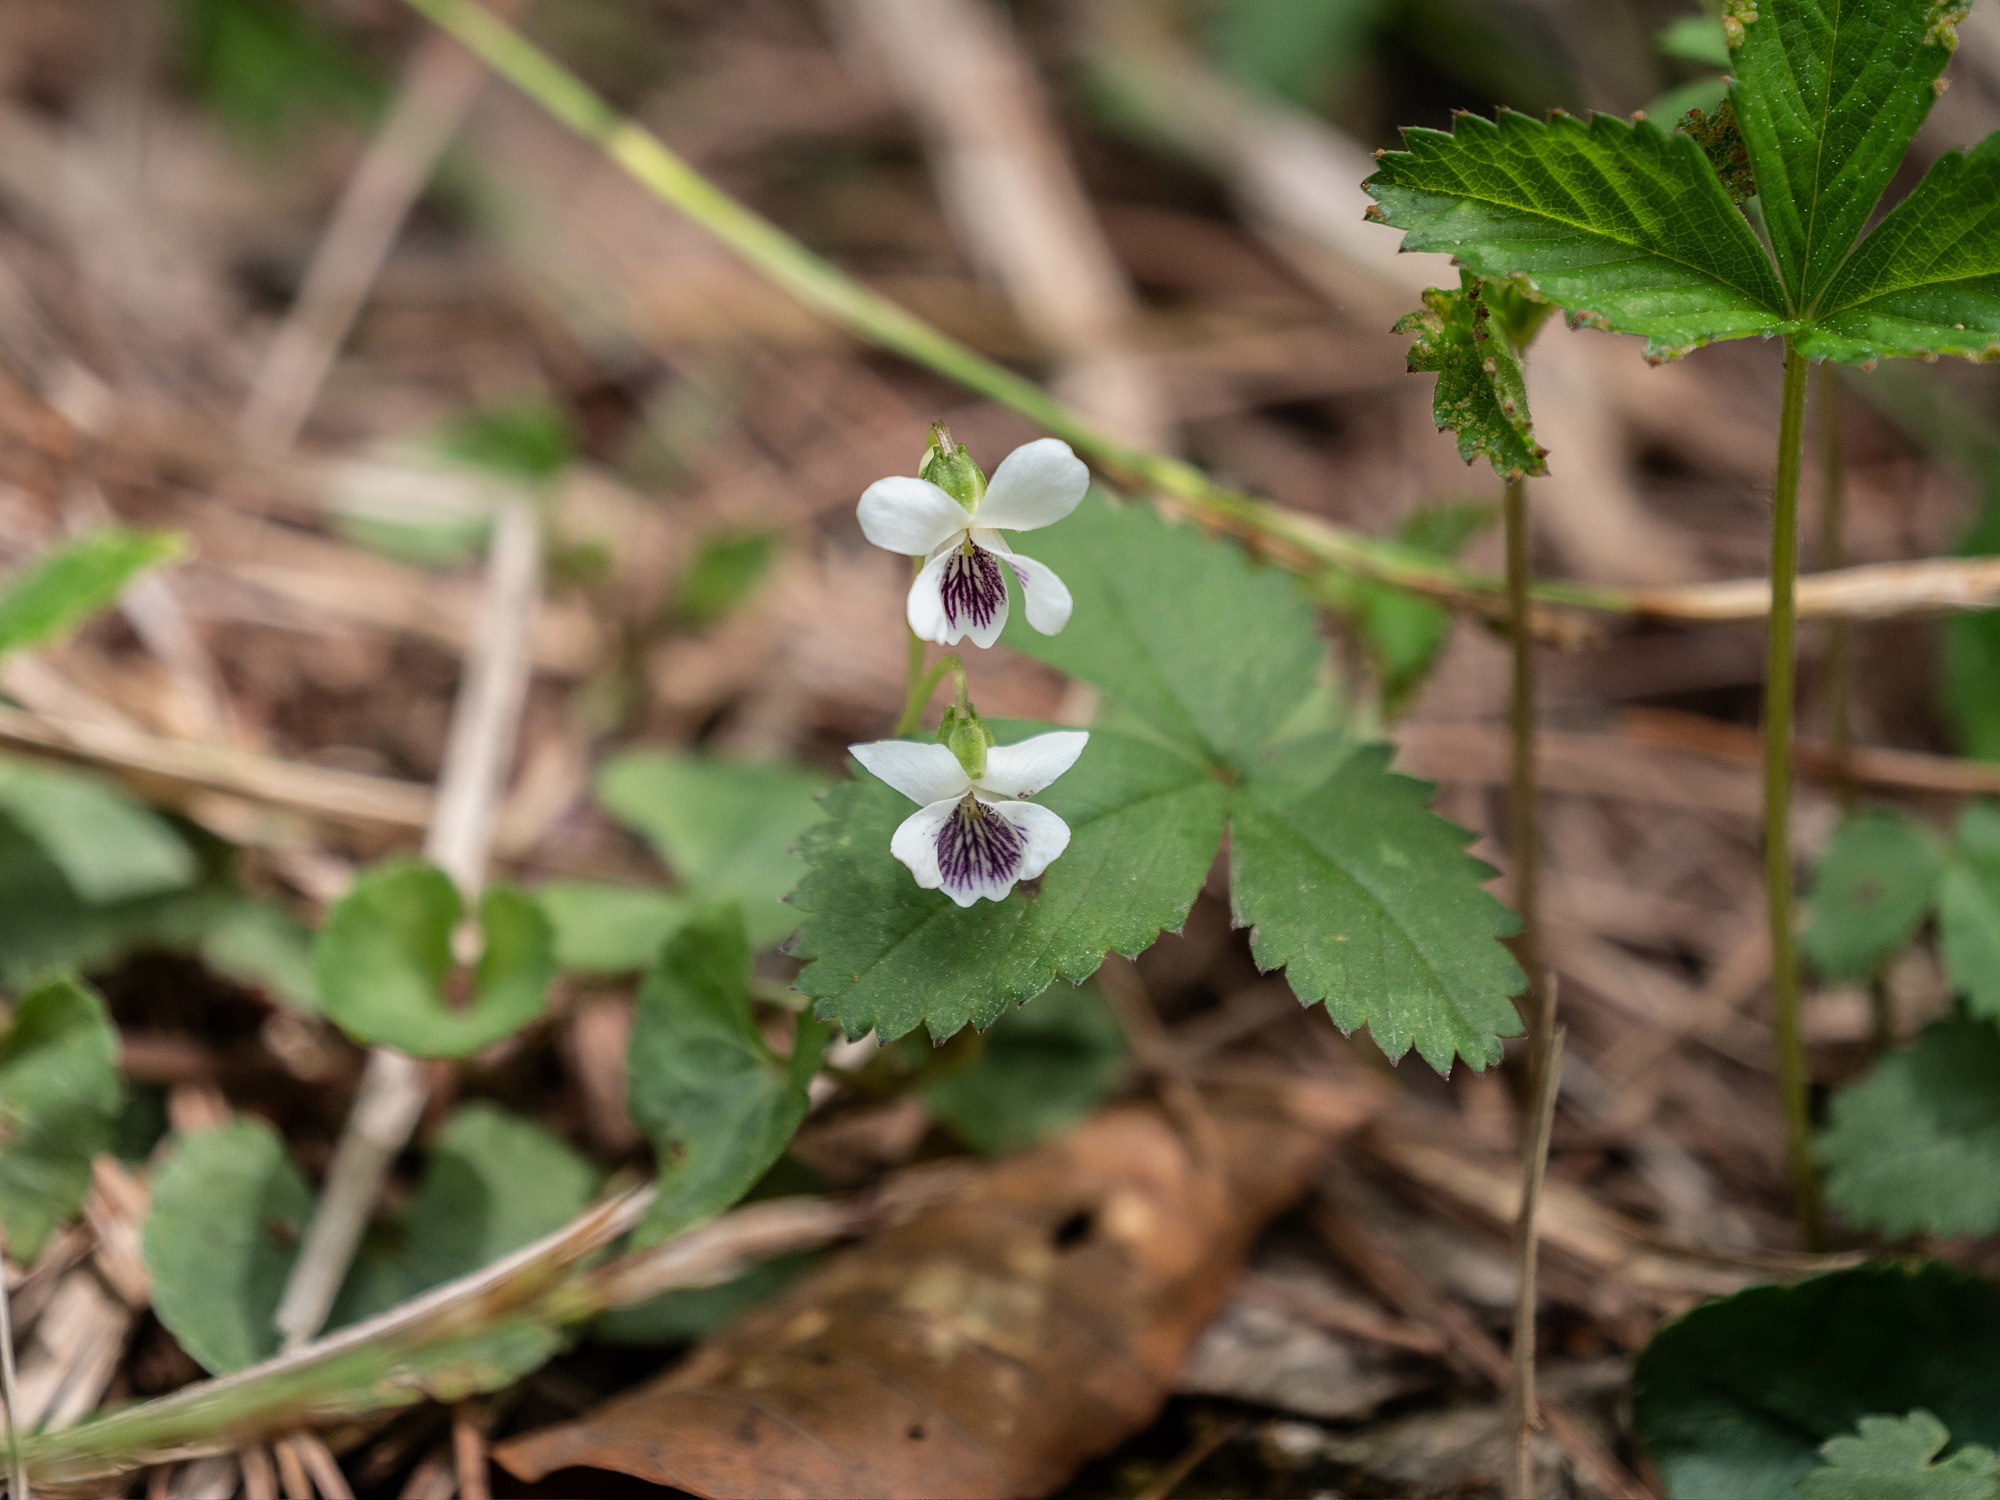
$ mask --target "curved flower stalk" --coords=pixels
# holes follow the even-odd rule
[[[1005,575],[1011,570],[1020,586],[1029,623],[1042,634],[1060,633],[1070,617],[1072,602],[1067,586],[1044,564],[1011,551],[999,533],[1037,529],[1063,519],[1077,508],[1088,488],[1089,471],[1066,443],[1049,437],[1022,445],[1001,462],[989,482],[940,426],[920,477],[895,476],[871,484],[859,500],[858,515],[864,534],[873,545],[922,560],[908,595],[907,621],[917,639],[949,646],[969,637],[981,649],[998,640],[1010,612]]]
[[[894,832],[890,852],[909,868],[919,887],[941,890],[960,907],[969,908],[981,899],[1004,900],[1018,882],[1039,876],[1069,845],[1070,828],[1058,814],[1023,799],[1051,784],[1075,763],[1090,738],[1086,731],[1051,732],[1008,746],[991,745],[988,734],[974,717],[946,727],[952,743],[885,740],[850,746],[850,751],[865,769],[921,806]]]

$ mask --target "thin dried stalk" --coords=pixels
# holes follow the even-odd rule
[[[1563,1032],[1545,1021],[1537,1035],[1531,1075],[1533,1090],[1532,1108],[1523,1142],[1521,1205],[1515,1228],[1517,1283],[1510,1355],[1509,1408],[1514,1433],[1515,1493],[1525,1500],[1535,1497],[1534,1432],[1541,1424],[1536,1389],[1536,1337],[1538,1317],[1538,1215],[1559,1088]]]
[[[4,1434],[7,1450],[10,1494],[21,1500],[30,1500],[27,1476],[17,1419],[19,1399],[10,1305],[11,1297],[4,1256],[0,1253],[0,1403],[4,1403]],[[4,1240],[0,1238],[0,1251],[4,1251]]]

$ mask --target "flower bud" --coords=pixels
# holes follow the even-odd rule
[[[930,440],[918,476],[942,489],[968,511],[975,510],[986,489],[986,477],[971,458],[966,447],[953,441],[946,425],[939,421],[930,428]]]
[[[977,782],[985,775],[987,751],[995,742],[995,738],[976,712],[969,708],[961,710],[955,706],[947,709],[939,728],[938,737],[949,748],[971,781]]]

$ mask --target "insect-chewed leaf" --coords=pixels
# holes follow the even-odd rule
[[[277,1350],[280,1335],[272,1321],[312,1207],[312,1195],[276,1131],[260,1120],[242,1117],[228,1125],[181,1136],[152,1175],[150,1208],[143,1232],[143,1254],[152,1282],[154,1312],[187,1352],[211,1372],[222,1373],[249,1366]]]
[[[1654,357],[1672,357],[1714,340],[1780,332],[1786,323],[1785,301],[1768,255],[1725,191],[1696,141],[1604,114],[1586,120],[1559,114],[1545,122],[1509,110],[1492,120],[1462,115],[1452,133],[1416,128],[1405,132],[1406,151],[1385,153],[1367,185],[1383,221],[1406,231],[1405,249],[1448,252],[1483,277],[1522,275],[1550,300],[1620,331],[1645,335]]]
[[[760,948],[775,944],[793,930],[795,916],[782,902],[801,874],[795,849],[805,828],[818,819],[814,799],[825,783],[821,776],[784,764],[747,764],[688,754],[633,750],[609,760],[598,775],[597,792],[606,809],[642,834],[692,895],[708,900],[739,902],[751,941]]]
[[[464,1006],[448,1002],[444,989],[453,972],[452,935],[462,915],[462,902],[448,875],[432,866],[405,860],[365,872],[332,911],[313,958],[324,1013],[355,1039],[426,1057],[462,1057],[514,1033],[542,1013],[555,972],[554,941],[548,920],[529,896],[507,885],[488,888],[479,905],[483,944]]]
[[[978,1150],[996,1155],[1035,1146],[1081,1119],[1101,1102],[1125,1070],[1127,1056],[1122,1031],[1095,988],[1055,986],[1032,1004],[1003,1016],[973,1063],[925,1088],[923,1098],[930,1111]]]
[[[1828,1167],[1828,1199],[1853,1223],[1894,1237],[1921,1232],[1942,1235],[1987,1234],[2000,1227],[2000,1034],[1990,1022],[1955,1018],[1933,1024],[1910,1043],[1887,1053],[1864,1079],[1834,1095],[1831,1126],[1820,1141],[1820,1154]]]
[[[1363,1026],[1392,1059],[1413,1047],[1435,1068],[1446,1072],[1457,1056],[1480,1068],[1500,1058],[1500,1038],[1520,1034],[1520,1021],[1508,999],[1525,985],[1521,971],[1497,940],[1519,927],[1513,915],[1481,886],[1493,871],[1464,851],[1471,835],[1428,809],[1429,786],[1387,770],[1388,747],[1341,748],[1330,738],[1301,741],[1254,770],[1234,804],[1231,841],[1232,897],[1238,921],[1253,926],[1253,952],[1264,969],[1284,967],[1294,991],[1307,1003],[1322,1002],[1343,1031]]]
[[[2000,1022],[2000,804],[1980,803],[1968,808],[1959,821],[1955,856],[1942,877],[1939,904],[1939,924],[1944,958],[1953,983],[1974,1013]]]
[[[95,906],[186,888],[200,873],[193,850],[166,820],[110,783],[88,774],[0,756],[0,810],[32,838],[60,870],[76,894]]]
[[[689,920],[670,941],[640,992],[628,1057],[628,1099],[633,1120],[653,1140],[660,1155],[659,1193],[638,1233],[641,1241],[659,1240],[733,1205],[777,1161],[808,1110],[807,1087],[818,1067],[828,1032],[808,1015],[799,1016],[790,1058],[777,1057],[761,1038],[748,994],[750,952],[738,911],[726,907],[709,909]]]
[[[1805,1477],[1799,1489],[1800,1500],[1881,1500],[1892,1495],[1898,1500],[2000,1500],[2000,1465],[1993,1450],[1976,1445],[1960,1448],[1941,1462],[1937,1457],[1952,1439],[1949,1430],[1930,1412],[1916,1409],[1901,1417],[1881,1415],[1860,1418],[1855,1434],[1833,1438],[1822,1446],[1823,1465]]]
[[[1416,336],[1407,361],[1411,372],[1434,372],[1437,376],[1433,416],[1440,430],[1455,432],[1461,458],[1468,464],[1485,457],[1500,476],[1511,479],[1546,473],[1546,451],[1535,442],[1521,361],[1510,341],[1496,327],[1482,299],[1478,279],[1468,276],[1460,289],[1430,288],[1423,295],[1425,310],[1406,316],[1395,329]]]
[[[1742,18],[1731,55],[1732,102],[1753,163],[1762,216],[1793,307],[1810,310],[1846,258],[1936,98],[1938,81],[1952,50],[1950,7],[1937,0],[1759,0],[1753,15]]]
[[[1032,1000],[1059,978],[1079,983],[1095,971],[1109,950],[1132,956],[1184,921],[1220,843],[1226,814],[1227,790],[1186,753],[1134,735],[1098,728],[1075,766],[1035,799],[1068,822],[1072,841],[1032,891],[1017,888],[1006,900],[959,908],[943,892],[921,889],[889,852],[891,836],[916,807],[900,794],[869,777],[838,785],[822,799],[828,818],[805,836],[807,875],[792,900],[804,913],[794,951],[809,961],[796,984],[852,1037],[870,1031],[888,1041],[924,1025],[939,1041],[970,1023],[984,1029],[1013,1005]],[[1003,743],[1027,738],[1043,726],[994,722]]]
[[[1897,356],[1954,356],[2000,361],[2000,132],[1968,152],[1951,152],[1940,158],[1913,191],[1882,220],[1832,278],[1814,308],[1819,321],[1801,338],[1800,347],[1808,356],[1856,363]]]
[[[20,999],[0,1036],[0,1234],[10,1255],[23,1265],[34,1260],[51,1230],[76,1213],[90,1184],[92,1156],[112,1146],[122,1094],[117,1065],[118,1039],[103,1003],[94,991],[72,978],[59,976],[40,982]]]
[[[1170,527],[1147,507],[1117,506],[1093,497],[1062,525],[1033,534],[1030,551],[1064,578],[1075,600],[1072,618],[1063,633],[1047,636],[1032,631],[1017,614],[1005,633],[1006,644],[1100,688],[1107,698],[1198,757],[1240,767],[1264,745],[1310,690],[1324,653],[1309,601],[1287,573],[1255,562],[1233,543],[1208,539],[1191,527]]]
[[[1834,980],[1867,979],[1911,940],[1929,909],[1947,858],[1944,843],[1927,827],[1900,811],[1885,808],[1865,810],[1843,821],[1817,868],[1809,901],[1810,923],[1801,940],[1804,949],[1821,975]]]
[[[2000,1290],[1973,1275],[1937,1264],[1868,1266],[1822,1275],[1791,1286],[1759,1286],[1701,1307],[1658,1332],[1634,1370],[1634,1408],[1641,1437],[1674,1497],[1791,1500],[1820,1462],[1820,1444],[1851,1432],[1864,1416],[1921,1409],[1935,1414],[1959,1443],[2000,1444]],[[1913,1491],[1875,1490],[1883,1496]]]

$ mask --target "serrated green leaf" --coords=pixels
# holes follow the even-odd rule
[[[1498,330],[1481,296],[1479,279],[1468,275],[1459,289],[1429,288],[1423,294],[1425,308],[1398,321],[1395,331],[1416,336],[1408,357],[1409,371],[1437,374],[1433,413],[1438,430],[1455,433],[1460,456],[1468,465],[1483,457],[1503,479],[1546,474],[1545,452],[1534,439],[1522,362],[1510,339]]]
[[[648,968],[658,957],[663,945],[692,909],[688,898],[659,888],[586,880],[566,880],[544,883],[534,893],[553,929],[557,963],[563,970],[597,974],[633,973]]]
[[[1868,979],[1910,942],[1928,912],[1947,858],[1943,841],[1925,825],[1897,810],[1882,808],[1859,812],[1842,822],[1816,870],[1808,906],[1810,922],[1801,939],[1803,949],[1821,976],[1837,981]]]
[[[102,1001],[93,990],[72,978],[57,975],[39,984],[20,999],[0,1036],[0,1236],[10,1257],[20,1265],[34,1261],[50,1231],[76,1213],[89,1189],[92,1157],[113,1145],[123,1094],[117,1067],[118,1037]]]
[[[1218,848],[1226,816],[1227,790],[1186,754],[1132,735],[1099,728],[1074,767],[1035,799],[1069,823],[1072,841],[1031,892],[1018,887],[1005,901],[960,908],[941,892],[921,889],[889,852],[891,835],[916,808],[899,793],[866,775],[836,786],[822,799],[827,818],[805,835],[806,875],[792,901],[803,914],[794,952],[809,961],[795,984],[852,1037],[874,1030],[886,1042],[924,1025],[940,1041],[969,1024],[984,1029],[1014,1005],[1035,999],[1057,978],[1077,983],[1093,974],[1109,950],[1133,956],[1184,921]],[[1027,738],[1042,726],[994,723],[1003,744]]]
[[[1641,1439],[1661,1471],[1670,1500],[1792,1500],[1819,1463],[1819,1445],[1851,1431],[1862,1418],[1888,1411],[1928,1410],[1939,1417],[1958,1442],[2000,1444],[2000,1289],[1956,1269],[1928,1264],[1868,1266],[1821,1276],[1790,1286],[1762,1286],[1707,1304],[1661,1330],[1641,1355],[1634,1372],[1634,1408]]]
[[[1844,262],[1934,101],[1938,81],[1951,52],[1951,36],[1936,0],[1762,0],[1736,29],[1730,60],[1735,111],[1751,155],[1763,219],[1792,307],[1811,310]]]
[[[1902,1417],[1874,1416],[1860,1418],[1855,1434],[1833,1438],[1822,1446],[1823,1465],[1807,1476],[1800,1488],[1802,1500],[1945,1500],[2000,1500],[2000,1466],[1993,1450],[1975,1445],[1963,1447],[1941,1462],[1936,1459],[1952,1438],[1947,1428],[1928,1411],[1915,1410]]]
[[[364,872],[332,911],[314,954],[314,966],[323,1012],[354,1039],[424,1057],[463,1057],[515,1032],[542,1013],[555,972],[554,939],[547,919],[529,895],[505,885],[488,888],[479,905],[483,944],[464,1005],[449,1004],[443,991],[453,972],[452,935],[464,912],[458,890],[440,869],[416,862],[397,862]]]
[[[173,533],[132,531],[118,526],[103,526],[50,550],[0,587],[0,655],[50,642],[66,634],[85,620],[115,603],[120,593],[139,573],[176,558],[183,549],[182,539]]]
[[[1233,543],[1206,538],[1193,528],[1168,526],[1148,507],[1114,505],[1094,496],[1061,525],[1033,534],[1025,550],[1058,572],[1073,594],[1074,611],[1066,629],[1053,637],[1039,634],[1016,612],[1003,636],[1006,644],[1100,688],[1108,700],[1201,757],[1238,767],[1261,748],[1310,690],[1322,655],[1310,603],[1287,574],[1255,562]]]
[[[703,910],[676,933],[640,990],[628,1057],[628,1101],[633,1120],[653,1141],[660,1158],[658,1197],[636,1234],[642,1243],[663,1239],[729,1207],[743,1197],[779,1158],[808,1111],[807,1087],[818,1068],[828,1033],[822,1025],[802,1013],[789,1059],[775,1056],[758,1030],[748,991],[750,952],[740,915],[733,907]]]
[[[1483,277],[1522,275],[1548,299],[1617,330],[1646,336],[1653,357],[1673,357],[1713,340],[1782,332],[1787,322],[1783,294],[1764,248],[1726,194],[1697,143],[1647,123],[1598,114],[1587,121],[1560,113],[1545,122],[1509,110],[1491,120],[1461,115],[1453,132],[1407,129],[1405,151],[1385,153],[1367,185],[1383,221],[1406,231],[1404,249],[1448,252]]]
[[[802,869],[796,851],[802,834],[818,817],[815,798],[826,782],[818,775],[784,764],[747,764],[682,753],[632,751],[611,758],[598,774],[597,791],[602,804],[615,816],[641,833],[693,896],[703,900],[734,901],[741,906],[750,939],[758,949],[772,945],[794,930],[796,916],[782,901],[798,880]]]
[[[2000,360],[2000,132],[1968,152],[1949,152],[1937,161],[1916,188],[1882,220],[1828,284],[1818,303],[1819,322],[1802,336],[1799,347],[1810,358],[1862,363],[1888,357],[1958,356],[1986,361]]]
[[[1031,1004],[1004,1015],[989,1034],[977,1059],[925,1088],[923,1098],[931,1112],[977,1150],[992,1155],[1023,1149],[1058,1134],[1097,1107],[1126,1070],[1127,1056],[1122,1030],[1098,993],[1090,985],[1071,989],[1058,984]]]
[[[1988,1234],[2000,1227],[2000,1032],[1983,1020],[1955,1019],[1934,1023],[1910,1043],[1886,1053],[1864,1079],[1834,1094],[1830,1125],[1818,1147],[1828,1170],[1827,1199],[1855,1224],[1890,1236]]]
[[[198,861],[186,842],[166,820],[110,782],[96,776],[13,757],[0,757],[0,811],[31,837],[58,868],[77,895],[95,906],[186,888],[199,875]]]
[[[251,1365],[277,1350],[280,1335],[272,1321],[312,1207],[312,1195],[278,1134],[265,1122],[245,1116],[223,1127],[180,1136],[151,1176],[151,1205],[143,1231],[143,1254],[152,1281],[153,1311],[189,1354],[211,1372],[223,1373]]]
[[[1955,855],[1942,877],[1939,896],[1939,930],[1946,967],[1956,990],[1964,996],[1971,1012],[2000,1021],[2000,805],[1984,801],[1967,808],[1958,823]]]
[[[1525,985],[1519,969],[1497,940],[1519,927],[1513,915],[1481,885],[1495,872],[1464,852],[1471,834],[1429,811],[1430,786],[1388,771],[1389,747],[1366,746],[1344,751],[1331,738],[1301,742],[1253,769],[1234,804],[1231,836],[1232,900],[1238,922],[1252,927],[1253,954],[1265,970],[1283,967],[1295,993],[1308,1004],[1320,1001],[1343,1032],[1364,1026],[1392,1059],[1413,1047],[1436,1069],[1447,1072],[1456,1056],[1479,1068],[1500,1059],[1500,1038],[1520,1034],[1521,1025],[1509,998]]]

